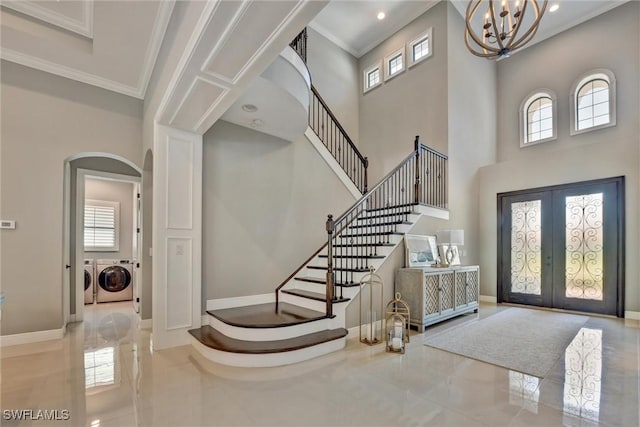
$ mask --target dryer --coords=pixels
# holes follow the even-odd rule
[[[94,302],[95,292],[95,264],[93,259],[85,259],[84,262],[84,304],[91,304]]]
[[[99,303],[119,301],[129,301],[133,299],[133,266],[130,260],[97,260],[96,279],[96,301]]]

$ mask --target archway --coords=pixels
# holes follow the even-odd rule
[[[65,325],[70,321],[83,321],[84,305],[84,288],[78,284],[83,283],[84,275],[84,248],[82,244],[82,234],[78,231],[83,229],[79,221],[78,209],[84,205],[84,175],[88,170],[92,173],[134,183],[139,183],[142,175],[141,169],[128,159],[108,153],[96,152],[78,153],[64,160],[64,187],[63,261],[66,266],[63,275],[63,316]]]

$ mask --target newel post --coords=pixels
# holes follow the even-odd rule
[[[414,196],[415,200],[414,200],[416,204],[420,203],[420,183],[421,179],[420,174],[420,160],[421,154],[420,139],[419,135],[417,135],[414,142],[416,155],[415,172],[415,179]]]
[[[364,189],[363,194],[366,194],[368,191],[368,168],[369,164],[368,157],[364,157]]]
[[[333,305],[335,277],[333,269],[333,249],[332,247],[333,241],[334,224],[333,217],[330,213],[326,222],[326,227],[328,240],[327,249],[327,262],[326,285],[326,316],[332,316],[332,309]]]

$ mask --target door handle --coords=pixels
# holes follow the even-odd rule
[[[67,264],[65,266],[66,269],[70,269],[71,267],[71,265]]]

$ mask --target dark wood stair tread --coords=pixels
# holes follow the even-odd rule
[[[251,328],[266,328],[283,327],[315,321],[323,319],[327,317],[325,313],[286,303],[280,301],[277,313],[275,303],[270,303],[206,311],[209,314],[223,322],[232,326]]]
[[[388,213],[378,214],[368,215],[364,215],[357,218],[361,220],[387,217],[413,215],[420,215],[419,213],[414,211],[409,210],[406,210],[402,211]]]
[[[333,245],[334,248],[339,247],[386,247],[391,247],[396,245],[393,243],[388,243],[384,242],[382,243],[372,243],[370,244],[366,243],[344,244],[337,244]]]
[[[369,267],[346,268],[335,268],[334,266],[333,270],[336,271],[358,272],[369,272]],[[326,266],[307,266],[307,268],[311,269],[322,270],[326,270],[329,268]]]
[[[281,291],[287,294],[309,299],[322,302],[326,302],[326,295],[321,293],[306,290],[302,289],[287,289]],[[332,300],[332,303],[339,303],[349,301],[349,298],[341,298],[337,297]]]
[[[334,253],[333,258],[350,259],[384,259],[385,257],[386,256],[380,255],[335,255]],[[319,258],[326,258],[329,256],[325,255],[320,255]]]
[[[408,221],[398,220],[400,221],[395,221],[376,223],[370,223],[366,224],[354,225],[349,226],[350,229],[367,228],[371,228],[388,226],[395,225],[412,225],[413,223]]]
[[[288,339],[269,341],[250,341],[240,340],[228,337],[210,326],[206,325],[201,328],[189,330],[189,333],[201,343],[206,346],[217,350],[234,353],[253,354],[265,354],[287,352],[306,348],[345,337],[348,333],[347,329],[341,328],[316,332]]]
[[[369,236],[373,236],[400,235],[404,235],[407,233],[401,232],[396,232],[387,231],[383,232],[366,233],[358,234],[343,234],[338,237],[345,238],[362,237]]]
[[[312,277],[304,277],[300,276],[302,277],[295,277],[295,280],[312,283],[323,284],[321,285],[326,285],[326,279],[324,278]],[[338,286],[344,287],[348,287],[359,286],[359,284],[357,283],[344,283],[337,281],[336,281],[335,285]]]

